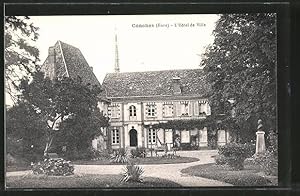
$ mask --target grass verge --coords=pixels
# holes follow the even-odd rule
[[[183,173],[215,180],[221,181],[232,184],[236,186],[276,186],[277,182],[261,175],[259,174],[260,170],[257,166],[251,165],[245,165],[245,166],[244,170],[238,170],[240,171],[233,170],[227,165],[216,165],[215,163],[211,163],[209,164],[199,165],[186,168],[180,171]]]
[[[121,175],[101,175],[89,174],[83,175],[61,176],[50,176],[29,174],[25,176],[11,176],[6,178],[6,187],[9,188],[70,188],[109,188],[132,187],[180,187],[180,185],[174,182],[167,180],[158,178],[148,177],[144,177],[144,183],[130,182],[120,182]]]

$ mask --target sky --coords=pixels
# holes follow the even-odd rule
[[[58,40],[74,46],[80,49],[88,63],[92,67],[97,78],[102,83],[106,73],[114,72],[115,56],[115,34],[118,38],[118,44],[120,72],[148,71],[178,69],[191,69],[198,68],[201,60],[201,55],[205,50],[208,45],[213,43],[214,37],[212,33],[215,27],[215,23],[220,16],[213,14],[199,14],[197,15],[123,15],[82,16],[32,16],[30,17],[34,25],[40,28],[38,32],[40,35],[36,43],[37,47],[40,51],[41,64],[44,62],[47,56],[49,47],[54,45]]]

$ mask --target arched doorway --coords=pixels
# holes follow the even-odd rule
[[[135,129],[131,129],[129,132],[130,138],[130,146],[137,146],[137,131]]]

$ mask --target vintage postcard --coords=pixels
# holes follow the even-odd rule
[[[5,16],[5,51],[6,157],[5,178],[6,188],[74,188],[169,187],[274,186],[278,186],[277,104],[276,93],[277,39],[276,13],[245,13],[241,14],[185,14],[141,15]]]

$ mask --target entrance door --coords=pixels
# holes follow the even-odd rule
[[[130,146],[137,146],[137,131],[135,129],[131,129],[129,132],[130,138]]]

